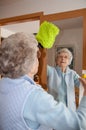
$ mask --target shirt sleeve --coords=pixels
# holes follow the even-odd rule
[[[50,75],[52,70],[52,67],[48,65],[47,66],[47,79]]]
[[[60,103],[56,102],[52,96],[46,92],[42,90],[34,90],[29,96],[24,108],[24,119],[27,120],[28,125],[32,128],[36,126],[36,128],[39,127],[40,124],[44,125],[48,127],[50,127],[57,130],[81,130],[82,127],[82,130],[85,130],[86,128],[85,121],[86,123],[86,97],[83,98],[81,103],[77,111],[75,112],[72,111],[67,108],[66,107],[63,103]]]

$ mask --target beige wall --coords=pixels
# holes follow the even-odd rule
[[[49,14],[62,12],[74,10],[85,8],[86,8],[86,0],[8,0],[10,1],[6,0],[2,0],[1,2],[0,0],[0,18],[3,18],[15,16],[26,14],[30,14],[31,13],[43,11],[45,15],[46,14]]]

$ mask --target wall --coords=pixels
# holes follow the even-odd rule
[[[40,21],[39,20],[35,20],[37,21],[25,22],[16,24],[6,25],[1,27],[1,35],[2,37],[6,37],[14,33],[19,32],[24,32],[33,33],[37,33],[39,29]]]
[[[73,10],[79,9],[86,8],[86,0],[9,0],[9,1],[7,0],[2,0],[4,1],[0,1],[0,18],[3,18],[15,16],[26,14],[30,14],[31,13],[43,11],[45,15],[46,14],[49,14],[63,12]],[[5,1],[5,3],[3,2]]]
[[[1,37],[5,38],[6,37],[7,37],[12,34],[15,33],[11,31],[3,28],[1,28]]]
[[[54,66],[55,64],[55,52],[57,47],[61,46],[68,47],[66,46],[73,47],[74,49],[74,68],[81,76],[82,68],[82,47],[83,39],[83,35],[82,31],[83,32],[82,28],[78,28],[74,29],[62,30],[59,35],[59,37],[58,35],[54,45],[53,44],[53,48],[49,49],[48,52],[48,64]]]

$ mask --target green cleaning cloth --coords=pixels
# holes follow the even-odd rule
[[[51,48],[53,45],[55,41],[56,36],[59,34],[60,29],[58,27],[51,23],[46,21],[44,21],[40,26],[39,30],[36,36],[37,41],[45,48]]]

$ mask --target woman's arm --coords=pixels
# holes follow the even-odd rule
[[[27,110],[28,110],[27,114],[29,115],[25,114],[25,109],[24,112],[24,117],[25,119],[27,115],[27,119],[32,121],[33,122],[37,122],[40,126],[41,124],[52,128],[58,130],[81,130],[82,127],[82,130],[85,130],[86,128],[86,122],[85,124],[86,120],[86,97],[83,97],[83,98],[77,111],[75,112],[72,111],[66,107],[63,103],[59,103],[55,101],[51,95],[47,94],[48,93],[42,90],[35,90],[28,98],[27,104],[26,104],[28,108]]]

